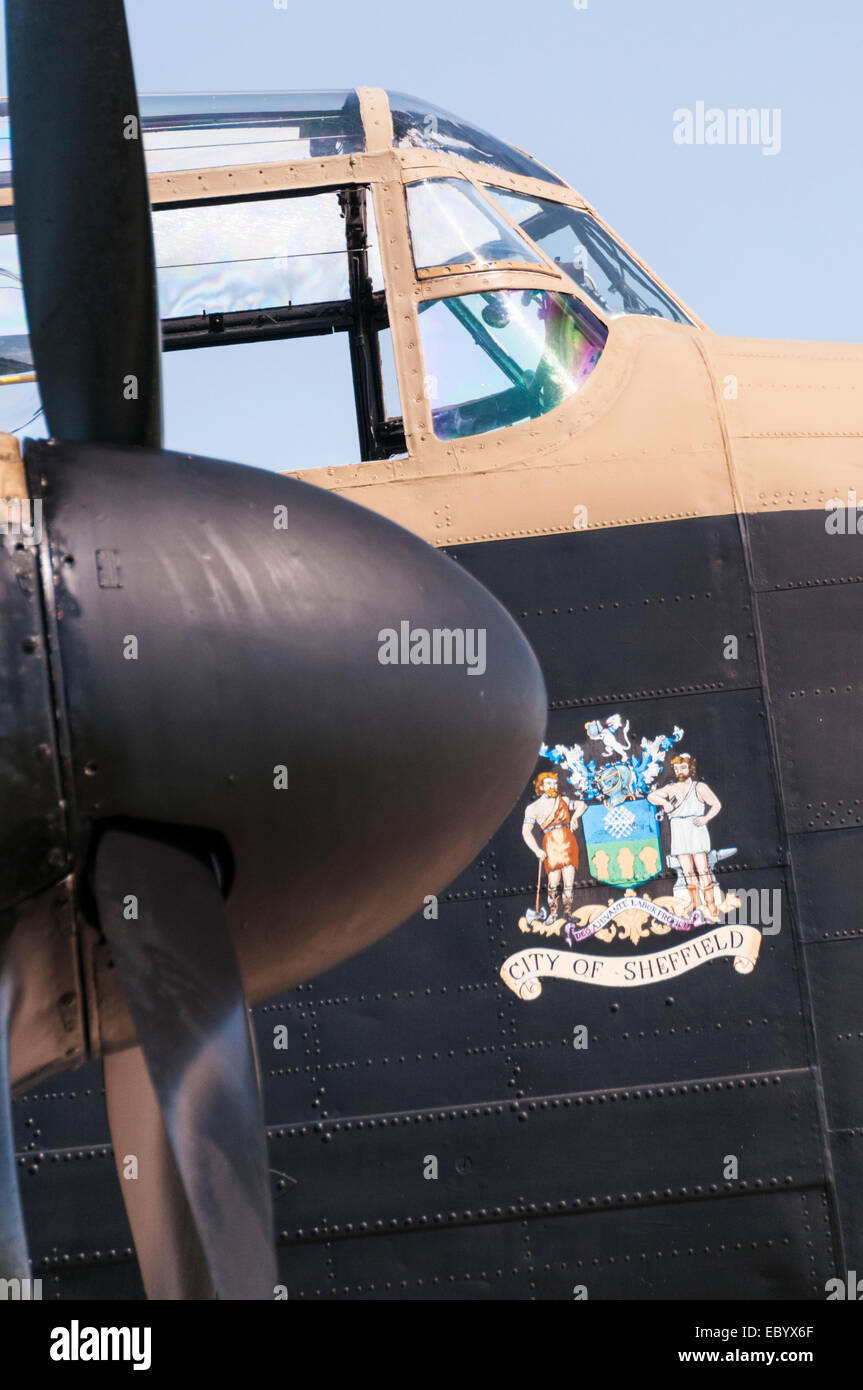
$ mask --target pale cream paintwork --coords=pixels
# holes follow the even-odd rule
[[[24,468],[18,440],[12,435],[0,433],[0,498],[5,499],[17,498],[22,500],[28,495]]]
[[[831,499],[846,499],[849,489],[863,501],[863,346],[729,338],[704,334],[699,343],[713,381],[738,508],[748,513],[783,510],[824,509]]]

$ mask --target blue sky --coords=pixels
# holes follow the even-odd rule
[[[438,0],[433,4],[385,0],[366,6],[341,0],[276,8],[276,0],[127,0],[139,90],[150,92],[384,86],[424,96],[529,151],[578,188],[717,333],[846,341],[863,340],[863,277],[858,269],[862,194],[859,156],[863,11],[858,0],[653,0],[549,0]],[[752,146],[675,144],[673,112],[699,103],[722,109],[748,107],[781,111],[781,150],[773,157]]]

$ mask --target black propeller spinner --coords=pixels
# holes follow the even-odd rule
[[[39,557],[17,555],[11,537],[0,548],[0,651],[20,653],[0,682],[3,859],[0,863],[0,1276],[28,1277],[6,1085],[8,1031],[28,1040],[20,957],[5,948],[44,888],[74,873],[76,948],[87,956],[91,1054],[102,1053],[115,1158],[149,1297],[269,1298],[276,1279],[266,1146],[248,1007],[326,969],[395,927],[471,860],[511,807],[533,766],[544,725],[546,697],[536,660],[512,621],[491,596],[448,559],[376,514],[279,474],[161,450],[159,331],[148,192],[122,0],[6,0],[16,222],[32,349],[52,440],[25,446],[28,488],[43,504]],[[37,630],[22,648],[43,665],[53,693],[53,738],[39,747],[56,762],[53,795],[27,778],[34,715],[18,642],[21,620]],[[472,665],[381,660],[384,632],[437,634],[452,652],[466,639],[485,654]],[[32,560],[35,594],[20,580],[25,560]]]

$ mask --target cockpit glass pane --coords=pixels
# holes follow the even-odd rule
[[[454,265],[476,268],[502,261],[512,261],[527,264],[541,263],[541,259],[528,241],[518,235],[467,180],[456,178],[436,178],[407,185],[406,191],[413,255],[417,270]]]
[[[143,96],[140,101],[145,155],[149,173],[191,169],[291,161],[361,152],[365,146],[358,98],[354,91],[300,93],[226,94],[179,96]]]
[[[13,370],[23,370],[32,360],[29,344],[26,314],[20,272],[20,265],[16,235],[10,232],[0,237],[0,369],[6,372]]]
[[[380,252],[380,244],[377,229],[373,198],[371,191],[367,191],[365,202],[367,261],[368,273],[373,292],[384,291],[384,278]]]
[[[160,315],[169,318],[340,300],[349,298],[345,225],[336,191],[310,195],[156,210],[153,217]]]
[[[34,374],[20,271],[16,234],[9,230],[0,236],[0,431],[15,434],[27,427],[27,434],[32,438],[44,437],[47,432],[41,412],[41,403],[37,383],[21,379]]]
[[[489,187],[488,191],[536,244],[608,315],[635,314],[655,316],[682,323],[692,323],[683,311],[618,244],[588,213],[551,201]]]
[[[173,320],[238,311],[261,311],[260,325],[265,325],[268,308],[350,302],[345,220],[337,191],[154,210],[153,219],[160,318]],[[37,382],[23,379],[34,375],[16,237],[9,208],[6,220],[0,224],[0,431],[39,438],[47,434]],[[372,198],[365,197],[368,278],[375,293],[383,290],[383,275]]]
[[[5,188],[10,187],[12,182],[12,167],[10,121],[8,115],[8,101],[0,101],[0,187]]]
[[[465,122],[455,115],[415,97],[396,92],[387,92],[392,116],[395,147],[415,146],[461,157],[478,164],[494,166],[505,171],[559,185],[562,181],[532,158],[488,133]]]
[[[418,305],[421,339],[435,435],[444,440],[488,432],[543,415],[577,391],[598,362],[608,332],[575,296],[530,289],[486,292],[426,301]]]

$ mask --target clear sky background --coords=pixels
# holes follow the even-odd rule
[[[365,85],[388,87],[425,97],[528,151],[581,191],[621,235],[718,333],[863,342],[863,276],[860,269],[863,4],[856,0],[590,0],[582,10],[571,0],[376,0],[368,6],[341,0],[276,8],[275,0],[126,0],[138,83],[141,92],[300,89]],[[711,108],[754,107],[781,110],[781,152],[768,157],[758,147],[679,145],[673,141],[673,112],[700,102]]]

